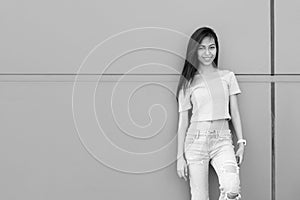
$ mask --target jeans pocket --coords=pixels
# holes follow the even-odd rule
[[[190,146],[194,143],[195,137],[194,135],[187,135],[185,138],[184,146],[185,152],[189,147],[190,149]]]
[[[220,134],[218,138],[219,141],[222,142],[227,142],[233,144],[232,137],[233,136],[229,133],[230,134],[227,133],[225,134]]]

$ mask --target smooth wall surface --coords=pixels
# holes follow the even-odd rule
[[[299,23],[300,17],[299,12],[300,14],[300,2],[292,0],[282,1],[275,1],[275,10],[276,14],[275,18],[276,22],[275,29],[276,46],[275,50],[276,56],[275,55],[276,63],[276,74],[299,74],[300,71],[299,68],[300,59],[298,51],[299,41],[297,38],[300,33]]]
[[[127,199],[137,199],[170,198],[170,194],[173,199],[186,199],[190,198],[188,184],[177,177],[175,161],[177,140],[176,134],[177,106],[173,92],[177,85],[178,77],[170,76],[158,76],[154,78],[150,76],[127,78],[120,82],[115,82],[120,78],[115,76],[107,76],[94,91],[97,81],[87,78],[78,82],[74,91],[72,100],[73,82],[67,77],[57,77],[57,81],[40,81],[45,79],[36,77],[20,82],[7,81],[0,84],[2,93],[1,104],[2,113],[0,119],[3,123],[2,127],[1,154],[3,162],[0,167],[2,174],[1,184],[2,186],[1,199],[80,199],[84,198],[93,199],[116,199],[121,197]],[[249,143],[241,171],[244,198],[270,199],[270,133],[269,126],[264,125],[270,123],[269,112],[269,88],[267,82],[247,83],[247,78],[239,79],[243,94],[239,98],[245,133]],[[216,176],[212,170],[210,178],[211,183],[210,192],[212,198],[218,198],[218,182]],[[129,98],[131,89],[151,81],[170,88],[170,92],[158,85],[151,85],[138,90]],[[251,105],[255,96],[262,102],[253,108]],[[125,110],[127,101],[120,101],[119,98],[129,99],[129,113]],[[114,87],[117,87],[112,101],[111,98]],[[127,122],[130,117],[137,125]],[[263,177],[260,184],[256,184],[256,180]],[[253,132],[253,127],[262,127]],[[95,90],[95,104],[92,103]],[[161,105],[149,109],[157,103]],[[257,141],[258,136],[261,140]]]
[[[0,83],[2,93],[1,104],[1,130],[0,151],[1,163],[0,167],[1,175],[1,188],[0,199],[7,199],[95,199],[117,199],[121,198],[128,199],[158,199],[162,196],[166,197],[171,193],[178,199],[184,199],[188,194],[188,187],[174,175],[176,167],[172,164],[154,173],[131,174],[119,171],[113,166],[102,164],[99,160],[105,161],[106,156],[116,158],[113,152],[107,152],[98,160],[92,157],[87,150],[83,144],[85,136],[94,131],[91,126],[87,132],[81,133],[83,140],[78,136],[73,121],[71,100],[73,82],[16,82],[12,83]],[[175,131],[171,132],[173,123],[168,123],[168,127],[160,134],[176,136]],[[83,123],[89,124],[90,119],[86,119]],[[175,116],[168,120],[175,120]],[[97,141],[101,145],[104,141]],[[167,157],[174,158],[174,154]],[[123,157],[125,163],[127,157]],[[119,136],[123,135],[119,131]],[[176,152],[172,148],[172,153]],[[138,159],[135,164],[139,164]]]
[[[276,197],[279,199],[293,199],[297,198],[298,194],[298,188],[299,176],[298,174],[300,157],[298,153],[300,150],[298,143],[299,143],[299,129],[300,127],[298,122],[300,109],[298,105],[300,101],[298,101],[300,94],[299,89],[300,85],[299,80],[296,82],[278,82],[276,92],[277,101],[276,134],[276,162],[276,192],[277,190]]]
[[[276,174],[276,199],[299,199],[298,188],[299,177],[298,168],[300,161],[298,153],[299,151],[299,146],[298,142],[300,138],[299,133],[299,102],[298,100],[300,95],[299,91],[300,83],[300,77],[298,48],[300,44],[299,40],[297,38],[300,32],[299,24],[300,14],[300,2],[289,0],[287,1],[275,1],[276,21],[276,30],[275,34],[276,38],[275,59],[276,64],[275,71],[276,74],[285,74],[284,79],[280,80],[276,83],[276,88],[275,92],[276,96],[276,119],[275,146],[276,166],[275,170]]]
[[[90,58],[89,63],[96,66],[89,69],[86,73],[127,73],[128,67],[111,66],[108,70],[104,70],[106,63],[122,53],[135,47],[150,46],[165,48],[185,55],[187,38],[175,32],[179,32],[189,37],[192,32],[201,26],[208,25],[214,27],[220,38],[221,51],[220,64],[244,73],[260,73],[267,74],[269,70],[269,1],[254,0],[250,1],[241,1],[237,0],[223,1],[214,0],[203,2],[196,0],[192,0],[188,2],[177,0],[157,1],[143,1],[133,0],[129,1],[103,0],[99,1],[67,0],[42,1],[36,0],[29,0],[25,2],[16,0],[12,1],[2,1],[0,9],[0,22],[2,28],[0,42],[0,59],[1,73],[75,73],[85,58],[90,53],[92,49],[97,47],[95,58]],[[160,33],[156,34],[150,31],[123,33],[129,30],[143,27],[159,27],[172,30],[167,32],[159,29]],[[160,59],[159,63],[173,63],[172,67],[177,71],[181,71],[181,64],[174,55],[172,59],[165,57]],[[255,49],[255,60],[251,55]],[[151,73],[165,73],[159,70]],[[146,62],[143,57],[140,61],[145,64]],[[134,60],[139,61],[139,57],[137,55]],[[96,46],[103,42],[100,47]]]

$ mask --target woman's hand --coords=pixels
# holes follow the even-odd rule
[[[184,178],[185,181],[187,181],[188,173],[188,169],[187,164],[184,158],[182,157],[180,157],[177,161],[177,173],[180,178]]]
[[[237,151],[236,154],[237,161],[238,165],[242,165],[241,164],[243,160],[244,148],[244,144],[242,143],[240,143]]]

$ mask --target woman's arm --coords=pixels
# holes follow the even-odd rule
[[[230,109],[232,121],[235,131],[238,141],[240,139],[243,139],[242,128],[240,116],[239,111],[238,104],[237,95],[230,95]],[[239,146],[244,146],[244,144],[243,143],[239,143]]]
[[[177,130],[178,136],[178,144],[177,159],[181,158],[182,155],[183,157],[184,146],[184,142],[186,133],[188,126],[188,110],[187,110],[179,113],[178,132]]]
[[[186,133],[188,126],[188,110],[184,110],[186,111],[179,112],[178,132],[178,144],[177,163],[177,173],[180,178],[184,178],[185,181],[187,181],[188,173],[187,165],[184,154],[184,142]]]

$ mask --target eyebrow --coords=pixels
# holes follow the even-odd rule
[[[199,47],[202,46],[206,46],[201,44],[200,43]],[[217,44],[209,44],[211,45],[207,45],[210,46],[215,45]]]

